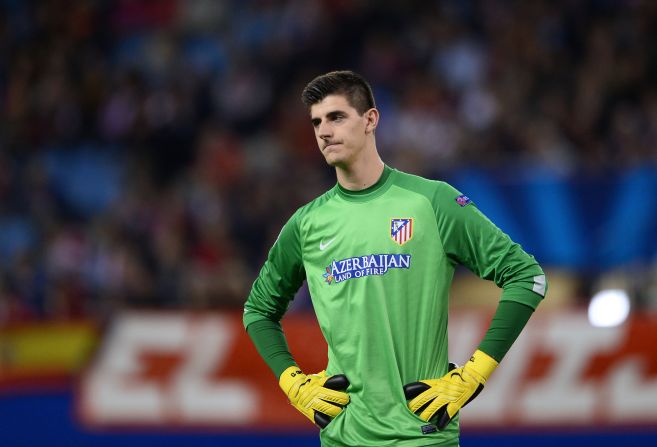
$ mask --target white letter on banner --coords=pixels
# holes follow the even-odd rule
[[[623,328],[597,328],[590,325],[585,315],[577,315],[560,315],[551,319],[544,334],[542,347],[548,350],[555,357],[555,361],[546,377],[538,383],[528,383],[526,389],[519,402],[526,422],[540,423],[571,422],[589,422],[593,420],[598,405],[603,403],[594,383],[585,383],[581,375],[593,356],[613,350],[623,341]]]
[[[515,342],[499,366],[486,383],[481,397],[474,399],[464,410],[464,420],[476,424],[503,423],[513,423],[522,418],[523,414],[518,414],[518,407],[515,402],[520,392],[519,385],[529,366],[530,356],[533,349],[540,345],[540,339],[535,331],[531,330],[534,326],[525,330]]]
[[[253,421],[257,408],[257,394],[241,380],[213,380],[212,373],[219,369],[230,352],[236,327],[226,317],[191,317],[183,315],[143,314],[138,313],[117,317],[100,353],[98,360],[88,372],[83,383],[83,411],[90,423],[118,425],[188,423],[248,423]],[[169,381],[162,381],[162,378],[144,377],[144,355],[179,356],[179,364],[173,365],[173,374]]]
[[[448,339],[449,345],[448,354],[449,360],[461,365],[467,362],[481,340],[483,332],[485,320],[481,313],[471,313],[461,313],[450,317],[448,328]]]
[[[181,407],[183,419],[192,423],[214,423],[252,424],[257,412],[257,394],[244,380],[234,379],[213,379],[212,374],[222,366],[228,357],[236,331],[241,330],[225,317],[215,316],[193,320],[187,338],[188,358],[175,380],[173,392]]]
[[[509,396],[516,395],[519,377],[525,370],[524,364],[527,360],[524,354],[526,333],[521,339],[517,340],[509,354],[500,365],[499,370],[495,372],[487,382],[483,393],[484,397],[475,399],[463,410],[463,421],[474,424],[484,424],[498,422],[509,418],[508,408],[513,408],[509,403]],[[449,328],[449,359],[461,365],[466,363],[480,342],[489,319],[483,313],[460,313],[450,317]]]
[[[654,376],[649,380],[643,372],[643,362],[639,359],[628,354],[621,362],[617,362],[610,371],[605,391],[609,399],[606,407],[611,421],[634,422],[649,421],[654,422],[657,418],[657,381]]]
[[[89,372],[84,383],[85,409],[92,422],[107,424],[161,423],[166,419],[167,397],[158,383],[154,381],[136,380],[143,368],[142,357],[143,353],[178,353],[183,351],[186,331],[186,321],[178,316],[168,316],[148,317],[140,314],[117,316],[97,360]]]

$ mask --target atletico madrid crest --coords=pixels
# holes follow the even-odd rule
[[[409,241],[412,237],[413,233],[413,218],[399,218],[397,219],[391,219],[391,238],[400,245],[402,245]]]

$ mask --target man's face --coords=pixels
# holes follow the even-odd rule
[[[327,162],[331,166],[349,166],[366,145],[366,136],[371,130],[368,124],[367,112],[360,116],[356,109],[352,107],[344,95],[328,95],[322,101],[311,106],[310,110],[311,120],[319,147]]]

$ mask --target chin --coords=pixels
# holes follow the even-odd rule
[[[328,165],[334,167],[343,167],[348,164],[350,158],[345,151],[333,149],[330,149],[323,154]]]
[[[340,157],[338,157],[336,153],[332,152],[327,152],[329,153],[324,153],[322,154],[324,157],[327,164],[331,166],[334,166],[336,162],[338,162]]]
[[[342,166],[343,165],[345,160],[344,161],[342,157],[335,156],[335,154],[329,154],[329,155],[325,157],[326,162],[329,166],[334,167]]]

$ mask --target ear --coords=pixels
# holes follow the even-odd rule
[[[373,133],[376,128],[378,124],[379,118],[379,113],[376,108],[372,108],[367,110],[363,116],[366,120],[366,127],[365,129],[366,133]]]

